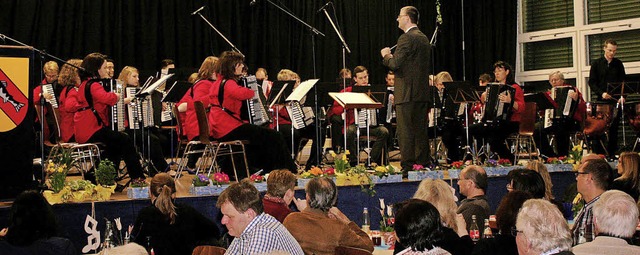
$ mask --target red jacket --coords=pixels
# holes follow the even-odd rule
[[[271,123],[270,124],[270,128],[275,129],[276,129],[277,124],[278,125],[292,124],[291,119],[285,105],[280,105],[279,108],[275,105],[272,108],[275,113],[276,109],[278,112],[277,116],[277,120],[275,120]]]
[[[75,115],[73,107],[70,107],[73,103],[77,101],[77,92],[75,87],[71,88],[63,88],[60,94],[59,108],[60,118],[60,137],[63,142],[68,142],[74,134],[74,115]],[[69,103],[66,102],[69,101]]]
[[[243,101],[253,97],[254,93],[251,89],[241,86],[234,80],[227,80],[224,89],[223,105],[230,113],[221,109],[219,99],[218,101],[219,88],[223,79],[220,78],[210,87],[209,100],[212,106],[209,113],[209,118],[210,128],[212,132],[212,136],[216,139],[223,137],[244,123],[244,122],[240,120],[240,112]]]
[[[521,118],[521,114],[525,111],[525,106],[524,93],[520,86],[519,85],[514,83],[514,84],[510,85],[515,89],[515,96],[514,100],[515,100],[514,104],[518,104],[518,109],[516,110],[514,106],[513,108],[513,112],[510,121],[515,122],[520,122]]]
[[[198,122],[193,102],[197,101],[201,101],[206,108],[210,105],[209,100],[209,91],[212,86],[215,82],[212,80],[200,80],[196,82],[183,98],[188,104],[187,105],[186,117],[183,125],[185,134],[190,141],[199,136],[199,131]],[[210,137],[211,135],[211,129],[210,131]]]
[[[186,136],[186,125],[187,127],[186,120],[186,112],[178,112],[178,116],[177,117],[180,123],[180,127],[176,126],[176,132],[178,132],[179,137],[183,135]],[[179,102],[175,103],[177,107],[183,103],[188,103],[186,104],[192,103],[192,99],[191,95],[192,91],[192,88],[190,88]]]
[[[78,89],[76,97],[69,97],[66,103],[70,103],[69,107],[74,111],[76,111],[74,117],[74,128],[76,141],[80,143],[86,143],[90,137],[104,126],[109,126],[110,120],[108,113],[109,107],[115,105],[118,100],[117,94],[105,91],[102,85],[97,82],[87,85],[88,80],[84,80]],[[98,113],[102,121],[103,125],[98,124],[98,121],[91,109],[86,109],[89,105],[85,96],[85,87],[90,85],[90,89],[93,100],[93,107]]]

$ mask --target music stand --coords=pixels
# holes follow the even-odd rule
[[[192,84],[188,82],[184,81],[178,81],[174,83],[174,84],[168,91],[164,97],[162,98],[161,102],[167,102],[176,103],[181,100],[189,89],[191,88]]]
[[[537,92],[539,93],[525,94],[524,99],[525,97],[525,102],[532,102],[536,103],[537,109],[538,111],[543,110],[549,109],[553,109],[557,108],[557,105],[555,101],[546,93],[542,92]]]
[[[466,140],[465,155],[471,155],[474,165],[478,160],[478,156],[475,149],[471,149],[470,143],[469,126],[469,111],[467,105],[470,103],[474,103],[480,101],[478,86],[472,86],[472,84],[467,81],[453,81],[451,82],[443,82],[445,89],[445,93],[454,103],[461,104],[465,104],[464,110],[465,114],[465,126]]]
[[[302,101],[306,96],[306,95],[314,86],[320,79],[311,79],[300,83],[296,89],[292,91],[289,95],[285,100],[285,102],[297,101],[298,102]],[[291,118],[291,125],[290,129],[291,135],[291,153],[292,159],[295,159],[295,154],[294,129],[293,120],[294,116],[291,112],[287,112]],[[279,97],[286,88],[279,92]],[[292,81],[294,85],[296,81]],[[278,101],[278,98],[274,99]],[[303,121],[304,123],[304,118]]]
[[[329,95],[340,105],[346,110],[353,109],[354,113],[354,118],[357,118],[358,114],[357,109],[377,109],[382,107],[381,103],[375,101],[365,93],[349,92],[344,92],[338,93],[330,92]],[[360,127],[356,128],[357,145],[358,163],[360,159],[359,141],[360,131]],[[347,130],[346,115],[344,121],[344,140],[345,150],[347,147]],[[369,123],[366,123],[367,127],[367,133],[369,133]],[[370,155],[368,155],[368,159],[370,163]]]
[[[615,98],[615,97],[622,98],[630,94],[637,94],[640,90],[638,82],[611,82],[607,84],[607,94],[608,94]],[[619,105],[621,105],[621,118],[623,131],[623,147],[627,147],[626,140],[626,127],[625,104],[623,103]]]

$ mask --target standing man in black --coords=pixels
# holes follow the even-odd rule
[[[612,103],[610,104],[620,103],[624,103],[624,98],[616,99],[607,93],[607,83],[624,82],[626,74],[623,63],[618,59],[615,56],[617,49],[617,43],[612,39],[606,39],[604,43],[604,56],[592,62],[589,77],[589,87],[597,96],[599,101],[604,101]],[[618,129],[621,115],[618,111],[617,117],[613,119],[608,134],[608,138],[607,150],[609,158],[613,158],[617,152],[618,138]]]
[[[430,63],[430,56],[431,52],[429,39],[418,29],[419,15],[418,10],[412,6],[404,6],[397,17],[398,27],[405,32],[399,37],[395,53],[391,55],[391,49],[387,47],[381,50],[384,65],[395,72],[395,89],[394,93],[396,108],[398,138],[402,160],[401,165],[403,172],[411,170],[414,164],[426,166],[431,162],[430,157],[427,132],[427,115],[430,96],[427,92],[428,76],[427,70],[431,70]]]

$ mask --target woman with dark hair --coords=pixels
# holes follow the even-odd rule
[[[443,232],[442,229],[443,227],[438,210],[431,203],[418,199],[411,199],[401,205],[396,214],[395,223],[395,231],[399,242],[408,248],[396,254],[412,255],[414,254],[433,255],[447,255],[451,253],[435,245],[442,239]]]
[[[529,169],[515,169],[508,173],[508,178],[507,190],[510,192],[516,190],[528,192],[535,198],[544,198],[546,190],[544,180],[541,175],[537,172]]]
[[[134,242],[147,247],[150,242],[156,255],[169,254],[177,254],[190,255],[195,247],[199,245],[216,245],[219,237],[219,231],[216,224],[201,214],[193,208],[187,205],[175,203],[176,189],[175,183],[172,177],[165,173],[161,173],[154,176],[150,185],[150,197],[153,204],[141,210],[138,215],[132,232]]]
[[[624,152],[620,154],[619,162],[617,166],[617,173],[621,176],[613,180],[610,188],[620,190],[628,194],[637,202],[639,198],[640,194],[640,155],[635,152]]]
[[[219,141],[248,140],[249,144],[245,146],[249,167],[263,170],[267,173],[275,169],[287,169],[295,173],[297,168],[288,152],[284,139],[281,134],[272,129],[247,123],[240,118],[240,111],[243,102],[253,97],[254,93],[251,89],[237,85],[245,67],[244,58],[241,54],[229,51],[223,53],[216,65],[216,71],[220,78],[211,85],[208,102],[211,106],[209,114],[210,129],[214,138]],[[238,176],[239,180],[244,176]]]
[[[31,190],[21,193],[14,202],[11,208],[10,221],[8,229],[4,229],[0,232],[0,236],[4,235],[4,240],[0,240],[0,254],[10,254],[14,255],[27,254],[50,254],[63,255],[78,254],[71,241],[65,238],[57,237],[58,233],[58,228],[55,216],[51,207],[44,197],[39,192]]]
[[[506,255],[517,255],[518,253],[515,238],[511,233],[511,229],[515,226],[517,215],[524,202],[529,199],[533,198],[530,193],[518,190],[514,190],[503,197],[496,211],[496,219],[499,232],[494,235],[494,239],[480,239],[475,246],[472,254],[475,255],[489,254]]]
[[[128,135],[121,132],[114,131],[110,128],[110,124],[109,108],[117,103],[121,95],[117,93],[106,91],[99,80],[108,78],[107,64],[105,55],[98,53],[91,53],[84,58],[81,67],[85,70],[79,74],[82,82],[79,86],[76,97],[67,100],[76,112],[74,116],[74,124],[75,138],[78,143],[94,143],[98,142],[106,145],[104,156],[118,166],[121,158],[125,161],[129,175],[131,179],[138,179],[145,178],[132,141]]]

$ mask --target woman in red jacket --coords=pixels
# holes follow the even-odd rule
[[[61,141],[66,142],[75,142],[74,131],[74,109],[72,109],[72,103],[67,103],[67,98],[72,102],[76,101],[75,97],[77,97],[77,88],[81,83],[80,77],[77,69],[82,63],[82,59],[70,59],[62,66],[58,80],[59,85],[64,87],[63,88],[60,93],[59,99],[59,111],[60,117],[59,124]]]
[[[105,91],[98,79],[108,77],[106,65],[106,56],[99,53],[91,53],[84,58],[81,66],[85,71],[80,74],[82,81],[79,87],[75,101],[73,106],[76,111],[74,118],[75,140],[80,143],[94,143],[99,142],[105,144],[107,148],[103,155],[114,163],[115,165],[119,165],[121,158],[125,161],[130,178],[132,179],[145,178],[133,144],[130,138],[127,134],[121,132],[113,131],[109,128],[110,124],[109,107],[114,106],[120,97],[119,93],[109,92]]]
[[[275,169],[288,169],[295,173],[296,167],[289,153],[282,135],[275,130],[250,124],[240,119],[240,111],[243,102],[253,97],[254,93],[251,89],[238,85],[238,80],[241,76],[244,68],[244,57],[239,53],[228,51],[223,53],[216,66],[216,71],[219,75],[219,79],[210,86],[209,100],[201,100],[206,105],[210,104],[209,120],[213,138],[219,141],[246,140],[250,142],[246,147],[246,151],[249,165],[252,168],[262,169],[267,173]],[[220,103],[219,96],[222,92],[222,101]],[[200,100],[195,96],[194,101]]]

